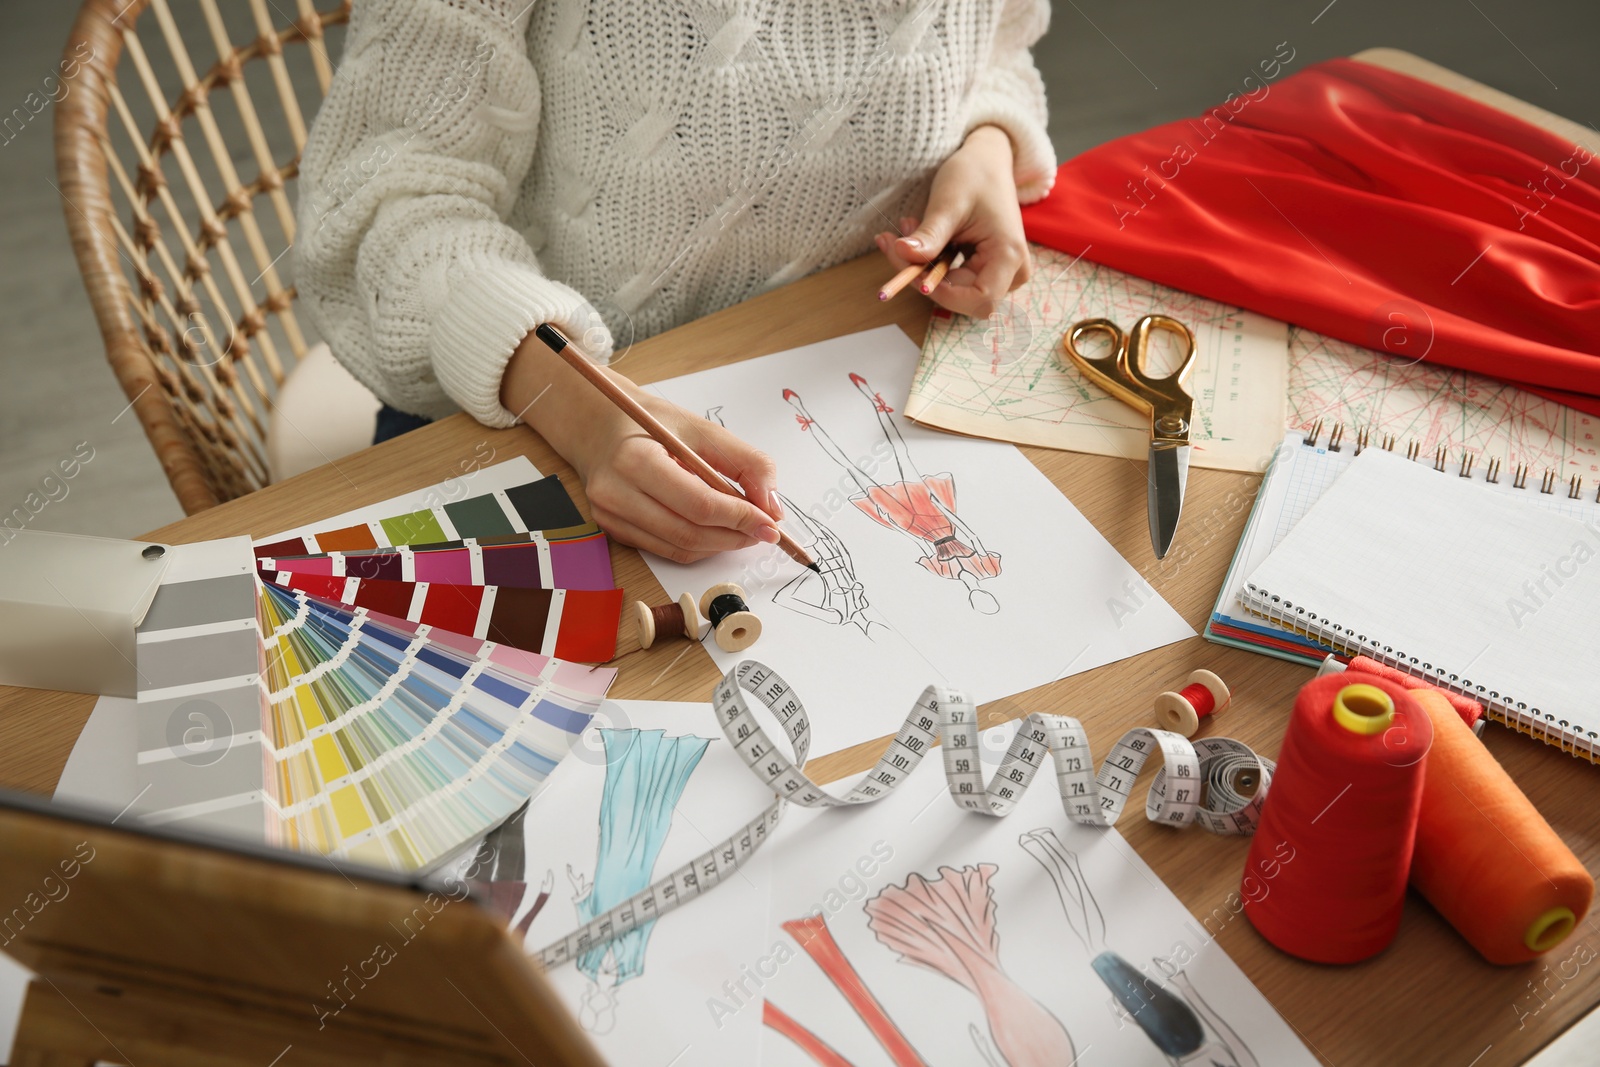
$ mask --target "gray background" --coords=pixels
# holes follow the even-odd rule
[[[1593,56],[1600,39],[1600,4],[1588,0],[1250,0],[1070,0],[1055,5],[1051,30],[1035,54],[1050,91],[1052,139],[1062,159],[1123,133],[1192,114],[1219,102],[1285,40],[1297,52],[1291,73],[1321,59],[1382,45],[1402,48],[1584,124],[1600,124],[1600,68]],[[69,251],[55,179],[49,110],[0,148],[5,194],[0,206],[0,512],[8,511],[80,442],[89,441],[95,456],[70,483],[67,499],[46,506],[36,527],[128,537],[182,516],[106,362],[96,326]],[[76,7],[67,0],[5,0],[0,7],[0,114],[8,113],[53,72]],[[172,0],[187,35],[205,33],[192,0]]]

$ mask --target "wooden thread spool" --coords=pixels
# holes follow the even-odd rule
[[[700,618],[693,599],[687,592],[675,602],[653,607],[641,601],[635,601],[635,613],[641,647],[648,650],[659,636],[681,635],[690,640],[699,640]]]
[[[751,611],[744,599],[744,590],[734,582],[724,582],[713,586],[704,593],[700,601],[700,609],[711,624],[717,645],[726,652],[739,652],[749,647],[761,636],[762,621]]]
[[[1191,673],[1184,688],[1177,692],[1169,691],[1159,694],[1154,700],[1154,712],[1162,728],[1191,737],[1198,731],[1200,719],[1228,706],[1231,700],[1230,691],[1222,679],[1212,672],[1201,669]]]

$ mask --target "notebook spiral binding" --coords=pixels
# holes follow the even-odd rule
[[[1348,657],[1361,654],[1434,685],[1479,701],[1494,720],[1592,763],[1600,763],[1600,732],[1584,730],[1515,698],[1514,694],[1502,694],[1397,649],[1379,639],[1353,631],[1257,587],[1252,582],[1244,588],[1255,597],[1250,609],[1284,628],[1321,643]],[[1540,493],[1553,494],[1561,483],[1555,471],[1545,471],[1538,484]],[[1477,455],[1464,449],[1457,472],[1459,477],[1471,477]],[[1338,452],[1343,445],[1344,427],[1337,424],[1331,429],[1325,449]],[[1511,486],[1517,489],[1528,488],[1528,465],[1519,463]],[[1439,446],[1431,463],[1437,471],[1445,472],[1449,466],[1446,448]],[[1306,435],[1304,446],[1316,447],[1324,425],[1320,419]],[[1500,460],[1491,458],[1485,471],[1485,479],[1493,484],[1499,480]],[[1566,486],[1569,498],[1580,499],[1582,479],[1574,474]],[[1360,430],[1356,438],[1356,454],[1371,444],[1367,430]],[[1421,445],[1413,441],[1406,447],[1408,459],[1420,459]],[[1396,442],[1393,435],[1387,435],[1378,447],[1394,452]]]
[[[1549,495],[1564,487],[1570,500],[1582,499],[1584,482],[1581,476],[1574,474],[1564,484],[1557,471],[1545,470],[1539,480],[1539,492]],[[1393,434],[1386,434],[1381,442],[1374,444],[1367,428],[1357,430],[1353,454],[1358,455],[1367,447],[1380,447],[1387,451],[1395,452],[1397,441]],[[1478,453],[1463,448],[1457,467],[1457,476],[1471,479],[1479,458]],[[1330,452],[1341,452],[1344,448],[1345,427],[1335,423],[1329,430],[1327,442],[1323,447]],[[1498,457],[1491,457],[1484,468],[1484,480],[1492,484],[1500,484],[1502,464]],[[1448,447],[1442,444],[1436,447],[1432,464],[1435,470],[1445,473],[1451,465]],[[1527,464],[1521,463],[1514,470],[1511,486],[1517,489],[1527,489],[1530,470]],[[1324,427],[1324,420],[1318,419],[1306,434],[1302,443],[1304,447],[1316,448]],[[1414,461],[1421,459],[1422,445],[1414,440],[1407,443],[1406,457]],[[1600,481],[1597,481],[1594,503],[1600,503]]]

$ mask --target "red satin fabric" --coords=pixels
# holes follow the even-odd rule
[[[1416,79],[1354,60],[1327,61],[1197,117],[1118,139],[1062,164],[1050,197],[1023,210],[1029,240],[1128,272],[1365,346],[1503,379],[1593,414],[1600,414],[1600,158],[1510,115]]]

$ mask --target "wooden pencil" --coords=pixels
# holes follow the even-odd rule
[[[914,280],[919,280],[920,292],[931,293],[952,266],[952,261],[959,258],[959,253],[947,245],[932,262],[920,264],[911,264],[895,274],[878,292],[879,301],[891,299]]]
[[[535,327],[536,336],[693,473],[713,489],[740,499],[748,499],[703,458],[602,371],[557,328],[547,323]],[[790,535],[780,528],[777,546],[798,563],[820,574],[817,564]]]
[[[911,264],[904,268],[892,277],[878,292],[878,300],[883,301],[891,299],[909,284],[926,269],[926,264]]]
[[[920,291],[924,294],[931,294],[944,279],[949,270],[956,269],[964,260],[964,254],[959,252],[952,253],[948,247],[928,268],[919,281]]]

